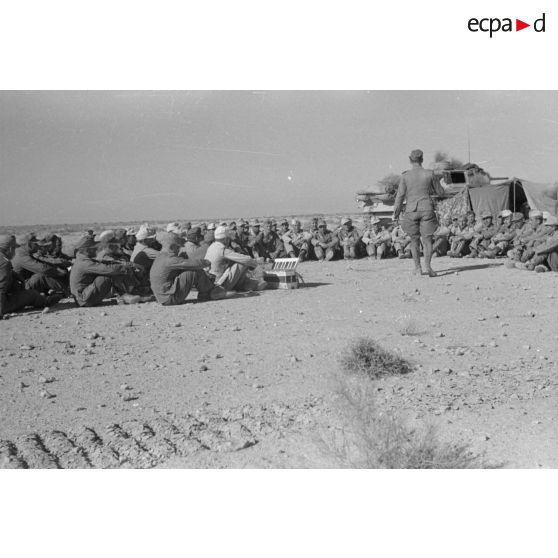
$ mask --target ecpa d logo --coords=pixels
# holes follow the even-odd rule
[[[499,32],[507,32],[520,31],[529,27],[532,25],[516,18],[515,21],[515,30],[512,22],[512,18],[480,18],[482,19],[472,18],[468,20],[468,30],[472,32],[488,32],[491,39],[493,34]],[[545,12],[542,16],[534,21],[532,27],[535,32],[545,32]]]

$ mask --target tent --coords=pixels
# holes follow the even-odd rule
[[[469,196],[470,206],[478,218],[486,211],[495,215],[504,209],[509,209],[515,212],[520,212],[526,203],[530,209],[535,209],[558,216],[558,183],[550,184],[536,183],[523,179],[513,178],[503,182],[475,187],[470,185],[466,187]]]
[[[531,209],[535,209],[547,212],[554,216],[558,216],[558,183],[548,184],[531,182],[523,179],[515,179],[515,188],[522,187],[527,202]]]

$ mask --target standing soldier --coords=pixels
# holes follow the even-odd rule
[[[313,237],[311,241],[317,259],[321,262],[325,260],[329,261],[335,258],[339,248],[339,241],[336,235],[332,231],[328,230],[326,221],[324,220],[318,222],[318,231],[314,233]]]
[[[354,259],[359,257],[358,250],[359,245],[361,242],[361,237],[359,232],[353,225],[351,219],[347,217],[341,220],[341,227],[338,231],[337,235],[340,245],[343,249],[343,255],[344,259]]]
[[[394,211],[394,221],[398,220],[403,207],[403,201],[406,200],[406,205],[401,224],[403,229],[411,238],[411,250],[415,266],[415,274],[422,275],[422,270],[420,258],[420,244],[422,239],[426,272],[431,277],[437,276],[430,265],[433,251],[432,237],[438,225],[432,195],[443,195],[444,191],[432,170],[427,170],[422,167],[423,159],[423,151],[416,149],[410,155],[411,169],[402,174],[396,197]]]

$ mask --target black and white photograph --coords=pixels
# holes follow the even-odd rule
[[[558,498],[558,305],[558,83],[551,62],[557,40],[552,5],[498,0],[461,3],[348,0],[223,1],[153,0],[0,2],[2,70],[0,74],[0,523],[3,555],[47,558],[124,556],[267,557],[392,557],[549,556],[555,547],[553,502]]]
[[[554,468],[558,465],[556,281],[558,269],[558,96],[557,92],[457,91],[7,91],[0,93],[1,143],[1,313],[2,317],[0,463],[1,468],[454,468]],[[521,127],[509,114],[521,114]]]

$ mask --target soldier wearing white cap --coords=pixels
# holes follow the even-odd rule
[[[544,217],[542,225],[537,230],[537,235],[531,235],[521,256],[520,261],[515,263],[515,267],[520,269],[544,271],[538,267],[542,265],[544,267],[547,261],[547,257],[551,255],[551,261],[555,250],[556,237],[555,233],[558,220],[553,216],[547,213]]]
[[[173,223],[169,223],[166,227],[166,232],[170,232],[173,233],[177,235],[181,235],[182,233],[182,229],[179,223],[177,222],[171,222]]]
[[[238,253],[230,249],[231,238],[228,229],[224,227],[218,227],[215,232],[215,240],[212,245],[208,248],[205,258],[211,263],[209,273],[214,279],[215,285],[223,287],[227,291],[239,291],[262,290],[267,286],[266,282],[253,280],[247,277],[248,272],[254,269],[258,266],[258,262],[252,258],[243,254]]]
[[[141,286],[144,290],[149,288],[149,273],[154,260],[158,256],[161,246],[157,239],[157,230],[145,223],[139,229],[136,235],[137,242],[131,256],[131,262],[140,267],[142,271],[140,278]]]
[[[359,245],[362,245],[360,232],[354,227],[350,218],[346,217],[341,220],[341,228],[337,231],[337,236],[339,243],[343,250],[343,255],[344,259],[354,259],[359,257]]]

